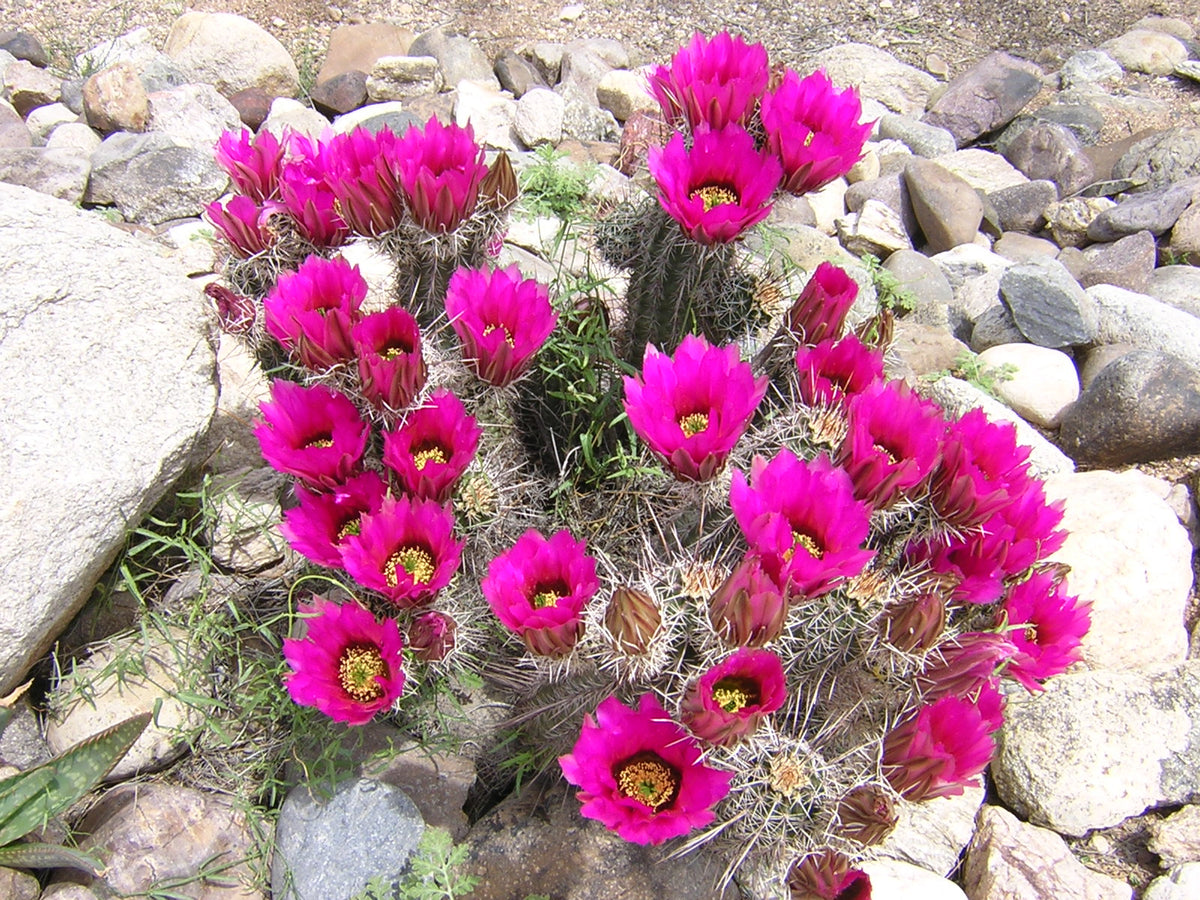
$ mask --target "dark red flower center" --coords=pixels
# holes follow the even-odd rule
[[[690,192],[689,199],[700,198],[703,204],[705,213],[717,206],[726,205],[737,205],[740,201],[740,197],[736,189],[730,186],[722,184],[700,186]]]
[[[558,601],[571,594],[568,586],[561,582],[555,582],[550,584],[538,584],[530,594],[529,601],[532,608],[539,609],[556,606]]]
[[[402,338],[395,338],[388,341],[379,351],[379,355],[388,360],[392,360],[399,356],[412,354],[414,349],[413,346]]]
[[[761,694],[760,685],[753,679],[743,676],[728,676],[717,681],[713,686],[712,697],[723,710],[730,713],[735,713],[749,706],[761,704]]]
[[[357,513],[343,521],[337,532],[334,543],[339,545],[347,536],[360,534],[361,528],[361,514]]]
[[[389,556],[383,568],[384,579],[389,587],[396,587],[399,580],[399,572],[403,571],[413,583],[428,583],[432,578],[436,569],[433,557],[428,550],[419,546],[400,547]]]
[[[384,692],[377,679],[386,675],[386,667],[379,649],[375,645],[349,645],[341,654],[338,666],[338,676],[341,687],[355,701],[366,703],[379,698]]]
[[[873,445],[873,449],[885,455],[891,465],[896,465],[899,460],[899,455],[890,447],[878,439]]]
[[[325,448],[329,448],[333,446],[333,438],[331,430],[317,434],[311,437],[302,445],[302,449]]]
[[[678,795],[681,783],[680,772],[652,751],[646,750],[638,753],[614,767],[613,773],[617,783],[618,792],[621,796],[637,800],[650,808],[652,812],[657,812],[673,803]]]

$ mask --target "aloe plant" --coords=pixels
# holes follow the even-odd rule
[[[48,762],[0,781],[0,866],[31,868],[69,867],[82,869],[96,875],[102,867],[100,861],[79,851],[58,845],[35,842],[15,843],[74,804],[115,766],[141,734],[152,717],[148,712],[121,722],[81,742]],[[0,713],[0,730],[9,717]]]

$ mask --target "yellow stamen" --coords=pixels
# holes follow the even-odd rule
[[[329,448],[333,446],[332,434],[325,433],[316,435],[303,445],[303,449],[324,448]]]
[[[503,331],[505,335],[505,342],[510,348],[514,347],[514,341],[512,335],[506,327],[502,325],[489,324],[483,331],[483,336],[486,337],[498,329]]]
[[[562,597],[549,589],[535,593],[530,599],[530,604],[535,609],[540,609],[555,606]]]
[[[1025,626],[1023,633],[1026,640],[1032,643],[1036,643],[1038,638],[1038,630],[1036,625],[1030,624]]]
[[[757,705],[760,701],[758,685],[752,679],[736,677],[729,677],[718,680],[713,688],[712,697],[727,712],[734,713],[748,706]]]
[[[396,587],[398,582],[398,572],[403,570],[414,583],[428,583],[433,577],[435,570],[434,560],[427,551],[419,547],[403,547],[394,552],[388,559],[383,569],[386,582],[389,587]]]
[[[361,516],[355,516],[345,522],[339,530],[336,536],[335,543],[341,543],[347,536],[360,534],[361,528]]]
[[[677,796],[680,782],[676,771],[656,754],[645,750],[620,765],[615,773],[619,792],[623,796],[638,800],[655,812],[670,804]]]
[[[808,551],[811,556],[816,559],[821,559],[825,550],[818,544],[814,538],[801,532],[793,531],[792,536],[794,545],[798,544]]]
[[[886,455],[890,463],[894,465],[898,462],[896,455],[887,447],[879,443],[873,444],[873,449]]]
[[[685,437],[691,437],[703,432],[707,429],[709,422],[708,414],[698,412],[687,415],[683,417],[679,420],[679,424],[684,433]]]
[[[419,451],[413,455],[413,464],[418,471],[423,470],[426,465],[431,462],[439,464],[446,464],[448,460],[446,455],[442,448],[435,446]]]
[[[357,701],[364,703],[372,701],[380,697],[384,692],[376,678],[386,675],[386,668],[379,649],[373,646],[351,646],[344,650],[339,661],[338,675],[340,684],[344,691]]]
[[[728,187],[720,185],[706,185],[692,191],[689,196],[689,200],[698,197],[702,200],[705,213],[719,205],[735,205],[739,203],[740,199],[736,191]]]
[[[380,354],[384,359],[391,360],[399,356],[411,354],[412,350],[411,347],[397,346],[387,346],[382,350]]]

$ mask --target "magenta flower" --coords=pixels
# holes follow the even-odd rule
[[[973,409],[948,426],[943,445],[942,462],[932,479],[932,497],[935,508],[949,523],[961,528],[983,523],[1007,504],[1012,496],[1024,492],[1031,481],[1026,464],[1030,449],[1017,444],[1015,427],[1009,423],[993,424],[980,409]]]
[[[253,136],[249,130],[244,129],[238,132],[226,131],[219,137],[215,152],[215,161],[229,176],[238,192],[259,204],[276,197],[278,189],[278,176],[283,157],[283,147],[273,133],[265,129]]]
[[[978,786],[977,777],[990,763],[996,748],[992,734],[997,728],[997,692],[989,685],[981,693],[977,702],[965,697],[947,696],[919,708],[889,732],[883,742],[882,764],[883,774],[893,789],[912,802],[940,797],[961,795],[964,786]]]
[[[709,604],[709,617],[713,628],[727,643],[737,646],[760,647],[778,638],[783,633],[787,612],[787,603],[775,581],[764,571],[761,560],[756,554],[747,554],[732,573],[713,594]]]
[[[870,508],[853,497],[853,486],[848,475],[822,455],[809,462],[801,461],[785,447],[768,463],[758,456],[753,460],[749,482],[741,471],[734,471],[729,504],[752,550],[762,556],[766,570],[790,599],[818,597],[862,571],[875,553],[862,547],[869,533]]]
[[[317,493],[302,489],[296,490],[300,505],[285,511],[281,532],[292,548],[310,560],[320,565],[333,568],[343,568],[341,545],[347,536],[359,533],[362,515],[378,511],[388,487],[376,472],[368,471],[350,478],[331,492]]]
[[[264,420],[254,431],[266,460],[276,470],[299,478],[315,489],[334,489],[358,470],[369,436],[369,429],[350,399],[320,384],[307,388],[293,382],[275,380],[271,387],[271,401],[259,405]]]
[[[687,334],[670,359],[650,345],[646,346],[642,378],[624,377],[624,407],[634,430],[680,481],[707,481],[719,473],[750,421],[769,383],[767,377],[755,378],[750,365],[741,361],[737,346],[713,347],[703,338]]]
[[[857,93],[852,87],[838,93],[823,71],[819,70],[803,78],[789,68],[779,86],[762,97],[761,118],[767,137],[767,145],[782,161],[784,173],[784,189],[793,194],[801,195],[818,188],[847,173],[861,156],[863,145],[872,128],[872,123],[859,124],[863,109]]]
[[[380,624],[370,612],[353,602],[338,604],[314,596],[314,606],[300,606],[300,613],[316,613],[306,621],[306,633],[303,639],[285,639],[282,652],[292,671],[286,680],[287,691],[297,704],[316,708],[333,719],[351,725],[361,725],[371,720],[377,712],[389,710],[402,693],[405,680],[401,652],[403,645],[396,621],[389,619]]]
[[[415,657],[426,662],[436,662],[446,658],[454,648],[456,641],[457,624],[452,617],[439,611],[432,610],[416,615],[409,628],[408,637],[409,646]]]
[[[413,218],[421,228],[432,234],[451,232],[473,213],[478,202],[480,185],[489,170],[484,163],[484,151],[475,143],[472,126],[443,125],[435,118],[431,118],[422,129],[409,128],[397,143],[397,174]]]
[[[980,529],[973,529],[958,535],[949,534],[910,542],[903,552],[908,564],[924,563],[932,571],[942,576],[951,601],[959,603],[984,604],[998,600],[1003,592],[1003,562],[1007,554],[1007,535]]]
[[[998,668],[1016,652],[1016,647],[1005,635],[988,632],[967,632],[936,646],[915,678],[915,683],[926,703],[948,695],[961,696],[974,695],[994,680]]]
[[[878,383],[849,399],[846,406],[848,430],[836,456],[836,462],[848,472],[854,484],[855,496],[877,509],[887,509],[903,496],[911,496],[922,488],[938,460],[945,425],[940,406],[917,396],[906,384],[893,381]]]
[[[396,228],[403,218],[404,205],[395,170],[399,158],[398,139],[389,128],[383,127],[373,134],[369,129],[358,127],[347,133],[334,135],[329,141],[324,156],[324,178],[336,200],[336,208],[341,217],[354,232],[367,236],[379,236]]]
[[[283,273],[264,302],[266,329],[296,358],[311,371],[322,371],[356,356],[351,330],[361,318],[360,308],[368,287],[357,269],[340,257],[328,259],[313,255],[308,257],[295,273]]]
[[[681,720],[698,738],[720,746],[727,746],[737,743],[754,732],[765,717],[782,706],[787,696],[783,666],[778,656],[769,650],[743,648],[707,671],[690,688],[682,701]]]
[[[518,268],[514,264],[502,270],[460,268],[450,277],[445,300],[447,316],[461,343],[463,356],[481,380],[498,387],[506,386],[523,374],[557,323],[558,317],[550,303],[547,288],[533,279],[522,279]]]
[[[829,262],[822,262],[818,267],[784,317],[784,325],[800,344],[815,345],[827,339],[835,340],[842,335],[847,316],[857,296],[858,285],[843,269]]]
[[[758,151],[752,136],[739,126],[731,124],[722,130],[698,130],[689,149],[682,134],[677,133],[664,148],[649,148],[648,167],[659,188],[659,203],[691,239],[705,245],[731,242],[770,213],[772,197],[779,183],[782,168],[772,156]]]
[[[861,393],[882,380],[884,372],[882,353],[868,347],[852,333],[838,339],[828,338],[813,346],[799,345],[795,355],[801,399],[810,406],[841,404],[848,395]]]
[[[846,856],[834,850],[827,849],[817,853],[810,854],[794,862],[788,871],[787,882],[790,897],[796,900],[871,900],[872,893],[870,878],[865,872],[851,868]]]
[[[530,651],[538,655],[561,656],[571,651],[583,630],[582,611],[599,588],[594,559],[587,555],[585,542],[575,540],[567,530],[559,530],[548,540],[532,529],[525,532],[511,549],[493,558],[481,583],[481,589],[492,610],[504,626],[521,637]]]
[[[474,458],[482,430],[477,426],[475,418],[468,415],[460,400],[448,390],[439,390],[432,395],[428,403],[410,412],[405,421],[397,430],[383,432],[383,462],[398,476],[402,489],[413,496],[443,502],[449,498],[455,484]]]
[[[312,244],[319,247],[332,247],[342,245],[349,236],[349,229],[337,210],[337,200],[326,179],[330,158],[328,144],[320,140],[315,140],[293,131],[287,138],[287,159],[282,166],[279,179],[279,193],[285,208],[295,221],[300,234]]]
[[[347,536],[342,546],[345,569],[361,584],[378,591],[402,608],[416,607],[431,602],[436,594],[449,583],[459,566],[464,542],[453,540],[454,519],[449,509],[436,502],[405,497],[389,498],[383,500],[377,512],[362,516],[359,534]]]
[[[263,207],[248,196],[236,195],[225,202],[215,201],[205,206],[205,217],[226,242],[235,255],[243,259],[252,257],[270,248],[275,241],[275,236],[266,225],[266,220],[282,206],[271,200]]]
[[[1081,658],[1080,648],[1082,640],[1090,628],[1091,603],[1080,603],[1078,598],[1067,594],[1066,584],[1052,572],[1042,571],[1009,589],[997,623],[1010,626],[1009,636],[1017,651],[1005,671],[1031,692],[1041,690],[1041,681],[1066,671],[1069,666]]]
[[[586,715],[579,738],[570,753],[558,758],[566,780],[580,788],[581,816],[598,820],[627,841],[640,844],[658,844],[711,823],[716,818],[712,807],[727,795],[733,775],[702,764],[702,750],[682,726],[672,721],[652,694],[642,695],[637,711],[624,706],[614,697],[607,698],[597,708],[595,718]]]
[[[1066,539],[1066,532],[1058,528],[1062,521],[1064,510],[1064,502],[1047,503],[1043,482],[1030,478],[1021,490],[1010,493],[1010,501],[983,525],[983,530],[1005,538],[1005,550],[1001,565],[1006,576],[1022,575],[1036,563],[1048,557],[1061,548]]]
[[[672,58],[670,67],[659,66],[649,77],[650,92],[661,107],[665,119],[671,123],[685,123],[694,131],[702,125],[712,129],[720,129],[731,123],[746,126],[767,86],[769,74],[767,50],[760,44],[747,45],[741,37],[721,31],[710,39],[697,32],[688,45],[679,49]]]
[[[423,356],[419,329],[415,318],[404,308],[393,306],[379,312],[368,314],[352,327],[351,338],[357,361],[360,387],[364,396],[375,408],[397,412],[408,407],[426,383],[427,369]]]

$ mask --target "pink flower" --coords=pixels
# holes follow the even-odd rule
[[[236,195],[225,202],[215,201],[205,206],[205,217],[226,242],[235,255],[243,259],[252,257],[270,248],[275,243],[275,236],[266,225],[268,217],[282,207],[271,200],[266,206],[261,206],[248,196]]]
[[[265,129],[253,136],[249,130],[244,129],[238,132],[226,131],[219,137],[215,152],[216,163],[229,175],[239,193],[260,204],[277,196],[279,170],[283,157],[283,148],[273,133]]]
[[[728,794],[732,774],[703,765],[701,749],[680,724],[674,723],[652,694],[644,694],[636,711],[623,706],[614,696],[606,699],[597,708],[595,718],[587,716],[572,752],[558,759],[566,780],[580,788],[581,815],[599,821],[626,840],[637,844],[658,844],[712,823],[716,816],[711,808]]]
[[[431,118],[423,129],[411,128],[397,141],[397,173],[411,213],[418,225],[432,235],[453,231],[474,212],[478,201],[480,184],[489,170],[484,163],[484,150],[475,144],[472,126],[443,125],[435,118]]]
[[[415,657],[426,662],[437,662],[448,656],[455,646],[457,625],[454,619],[445,613],[431,610],[418,615],[409,627],[408,636],[409,646]]]
[[[713,628],[726,642],[737,646],[760,647],[778,638],[783,633],[787,612],[787,603],[775,582],[763,569],[761,560],[756,554],[747,554],[743,560],[712,596],[709,606],[709,617]]]
[[[459,566],[464,542],[453,540],[454,519],[449,510],[438,503],[405,497],[389,498],[383,500],[377,512],[362,516],[359,535],[348,535],[342,546],[344,563],[347,570],[360,584],[378,591],[402,608],[411,608],[431,602],[436,594],[449,583]]]
[[[847,316],[857,296],[858,285],[843,269],[829,262],[822,262],[806,284],[800,295],[785,315],[784,325],[800,344],[815,345],[826,339],[837,340],[842,334]]]
[[[402,489],[413,496],[444,502],[449,498],[455,484],[474,458],[482,430],[477,426],[475,418],[468,415],[460,400],[448,390],[439,390],[432,395],[428,403],[410,412],[405,421],[397,430],[383,432],[383,461],[399,478]]]
[[[624,407],[634,429],[680,481],[707,481],[719,473],[750,421],[769,383],[767,377],[755,378],[750,365],[741,361],[736,345],[713,347],[703,338],[687,334],[670,359],[652,346],[647,345],[641,378],[624,377],[625,396]]]
[[[282,652],[292,671],[286,680],[287,690],[296,704],[315,707],[332,719],[352,725],[361,725],[371,720],[376,713],[390,709],[402,692],[405,680],[401,652],[403,645],[396,621],[388,619],[381,623],[368,611],[355,603],[336,604],[314,596],[314,606],[300,606],[299,612],[316,614],[306,621],[306,636],[302,639],[285,639]]]
[[[915,395],[909,387],[899,381],[876,384],[851,398],[846,405],[848,431],[837,453],[836,462],[848,472],[854,484],[855,496],[877,509],[887,509],[903,496],[911,496],[923,486],[938,461],[945,424],[940,407]]]
[[[358,470],[369,436],[369,429],[350,399],[320,384],[307,388],[292,382],[277,380],[271,384],[271,401],[260,404],[264,421],[254,431],[266,460],[276,470],[298,477],[315,489],[334,489]]]
[[[785,173],[784,189],[793,194],[800,195],[816,189],[849,171],[861,156],[863,145],[872,128],[872,123],[859,124],[862,108],[856,90],[849,88],[839,93],[823,71],[819,70],[803,78],[789,68],[779,86],[762,97],[761,117],[770,150],[779,156]]]
[[[847,396],[860,393],[882,380],[884,372],[882,354],[868,347],[854,335],[849,334],[839,339],[828,338],[813,346],[798,345],[795,358],[799,379],[799,391],[804,402],[809,406],[841,404]]]
[[[659,66],[649,77],[649,88],[668,122],[685,122],[693,130],[703,125],[717,130],[732,122],[745,126],[767,86],[769,73],[767,52],[761,44],[747,45],[741,37],[721,31],[710,40],[700,33],[695,34],[688,45],[679,49],[672,58],[670,67]]]
[[[264,302],[266,329],[306,367],[314,371],[322,371],[356,356],[351,330],[361,318],[360,308],[368,287],[357,269],[340,257],[328,259],[313,255],[308,257],[296,272],[282,274]]]
[[[925,702],[930,702],[946,695],[963,696],[974,695],[994,680],[998,667],[1016,653],[1015,645],[1004,635],[988,632],[968,632],[936,646],[914,680]]]
[[[864,871],[850,868],[849,860],[840,852],[828,849],[807,855],[793,863],[787,875],[787,884],[792,900],[871,900],[872,895],[870,878]]]
[[[772,196],[778,186],[781,170],[777,160],[757,150],[753,137],[738,125],[730,125],[720,130],[700,130],[695,134],[690,149],[685,143],[683,136],[677,133],[664,148],[649,148],[648,167],[659,188],[659,203],[691,239],[705,245],[731,242],[770,213]]]
[[[770,651],[742,648],[719,664],[707,670],[685,695],[681,709],[681,720],[698,738],[720,746],[728,746],[738,742],[754,732],[765,717],[782,706],[787,696],[783,666],[778,656]]]
[[[405,309],[394,306],[365,316],[352,327],[351,338],[357,363],[360,385],[364,396],[375,408],[397,412],[408,407],[426,382],[427,368],[423,356],[419,329],[415,318]]]
[[[1009,423],[993,424],[980,409],[973,409],[948,426],[943,445],[942,462],[932,479],[932,498],[936,509],[950,524],[963,528],[981,524],[1005,506],[1013,495],[1023,492],[1031,480],[1025,463],[1031,450],[1017,444],[1015,427]]]
[[[395,171],[399,155],[398,140],[390,128],[384,127],[373,133],[368,129],[360,126],[347,133],[334,135],[329,141],[325,155],[324,178],[336,200],[336,207],[341,217],[354,232],[367,236],[379,236],[396,228],[403,218],[404,206]]]
[[[903,552],[909,564],[925,563],[934,572],[947,577],[950,600],[959,603],[984,604],[998,600],[1003,592],[1003,562],[1007,553],[1007,540],[1005,536],[985,529],[973,529],[958,535],[948,534],[910,542]]]
[[[869,532],[870,508],[853,497],[853,486],[848,475],[822,455],[806,464],[785,447],[768,463],[758,456],[753,460],[749,482],[741,472],[735,470],[729,498],[733,512],[752,549],[763,557],[764,567],[790,598],[815,598],[831,590],[845,580],[859,574],[875,554],[862,548]]]
[[[997,728],[998,692],[989,685],[981,693],[977,702],[965,697],[947,696],[920,707],[888,733],[883,742],[882,764],[883,774],[893,789],[912,802],[940,797],[961,795],[964,786],[978,786],[977,777],[990,763],[996,748],[992,734]]]
[[[530,651],[539,655],[558,656],[570,652],[583,630],[582,610],[599,589],[594,559],[586,554],[586,542],[577,542],[567,530],[559,530],[548,540],[532,529],[525,532],[511,549],[493,558],[481,583],[481,589],[492,610],[504,626],[521,637]]]
[[[450,277],[445,302],[447,315],[461,342],[463,355],[481,380],[498,387],[506,386],[525,372],[533,358],[554,328],[558,318],[550,303],[547,288],[533,279],[522,280],[519,269],[514,265],[497,270],[460,268]]]
[[[1042,482],[1030,478],[1020,490],[1010,490],[1010,501],[983,525],[984,530],[1002,537],[1005,541],[1005,550],[1002,560],[1002,568],[1007,577],[1020,575],[1061,548],[1066,539],[1066,532],[1058,528],[1063,517],[1064,505],[1062,501],[1048,504]]]
[[[1077,597],[1067,594],[1066,584],[1052,571],[1035,572],[1026,580],[1010,588],[997,622],[1013,629],[1007,633],[1017,650],[1005,672],[1032,692],[1041,690],[1041,681],[1066,671],[1069,666],[1081,658],[1080,645],[1090,626],[1091,603],[1080,603]]]
[[[301,235],[316,247],[332,247],[342,245],[349,236],[349,229],[337,210],[337,200],[326,179],[330,157],[327,143],[293,132],[287,138],[287,159],[281,169],[279,180],[280,197],[288,213],[292,216]]]
[[[368,471],[350,478],[331,492],[315,493],[302,489],[296,490],[300,505],[285,512],[281,532],[292,548],[310,560],[320,565],[333,568],[343,568],[341,546],[346,537],[360,530],[362,515],[377,511],[387,491],[387,486],[377,473]]]

